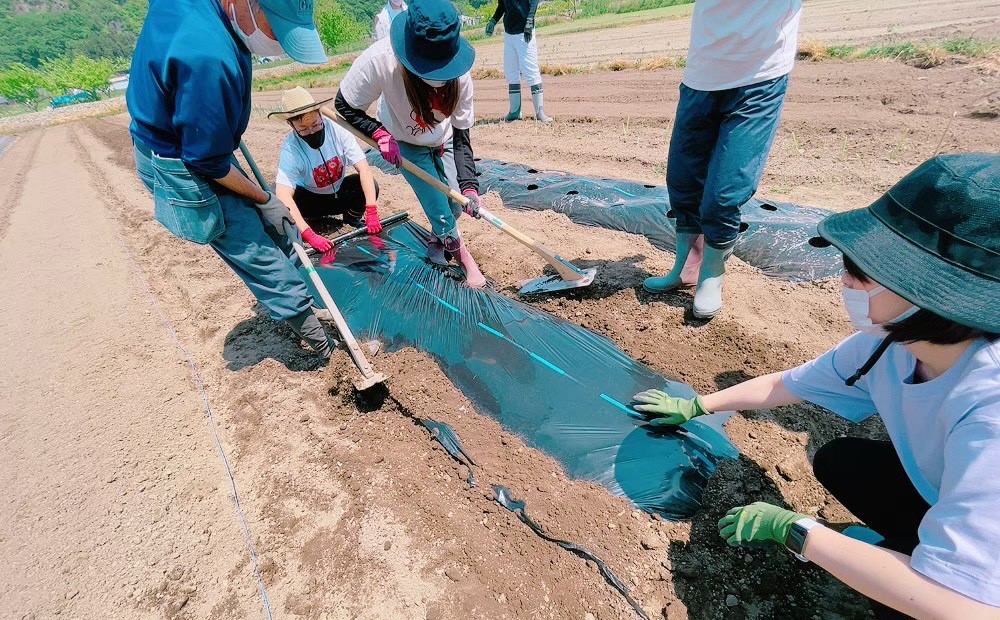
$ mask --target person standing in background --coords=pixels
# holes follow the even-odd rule
[[[378,41],[389,36],[391,22],[401,13],[407,10],[407,4],[402,0],[388,0],[380,12],[374,17],[374,23],[373,40]]]
[[[554,120],[544,112],[543,105],[542,79],[538,61],[537,37],[533,33],[538,0],[498,0],[498,5],[494,14],[485,27],[485,35],[492,37],[499,19],[504,18],[504,71],[509,90],[510,110],[504,120],[510,122],[521,119],[521,77],[529,84],[536,120],[546,124]]]
[[[802,0],[766,0],[750,3],[733,0],[699,0],[695,3],[689,48],[669,149],[666,175],[670,207],[676,215],[676,259],[672,270],[664,276],[647,278],[642,285],[649,292],[662,293],[686,286],[696,285],[692,315],[702,319],[712,318],[722,309],[722,288],[726,262],[731,255],[740,231],[740,209],[756,192],[778,125],[790,73],[795,62]]]

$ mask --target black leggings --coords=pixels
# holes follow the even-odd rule
[[[304,219],[311,225],[325,217],[342,214],[347,218],[358,220],[363,216],[366,205],[366,200],[358,173],[345,176],[337,194],[318,194],[310,191],[301,186],[297,186],[294,192],[293,198]],[[377,181],[375,181],[376,198],[379,192],[379,187]]]
[[[817,451],[813,463],[814,475],[824,487],[867,526],[885,538],[878,545],[910,556],[918,543],[917,529],[930,506],[916,490],[905,471],[891,442],[845,437],[836,439],[824,445]],[[877,618],[887,620],[911,618],[876,601],[870,601]]]

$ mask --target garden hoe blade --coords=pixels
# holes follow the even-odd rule
[[[524,281],[519,291],[519,295],[524,296],[555,292],[588,286],[592,284],[597,272],[596,267],[582,270],[577,269],[579,275],[579,279],[567,279],[563,276],[557,275],[544,276]]]

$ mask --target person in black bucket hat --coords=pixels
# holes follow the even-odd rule
[[[391,24],[389,37],[376,42],[357,58],[341,83],[334,107],[351,125],[377,143],[383,160],[399,168],[402,156],[470,199],[464,212],[477,217],[480,201],[470,131],[475,122],[473,106],[473,82],[469,73],[475,59],[475,50],[461,36],[460,15],[448,0],[415,0]],[[459,259],[469,287],[482,288],[487,282],[464,243],[456,223],[464,208],[404,168],[401,172],[413,189],[430,223],[433,235],[428,246],[428,260],[446,266],[449,253]],[[377,119],[367,115],[366,110],[377,100]]]
[[[819,482],[870,529],[852,527],[878,546],[837,532],[805,515],[762,502],[732,509],[718,522],[721,535],[732,545],[771,541],[784,544],[801,559],[814,562],[871,599],[878,618],[1000,618],[1000,154],[962,154],[936,157],[922,164],[867,208],[831,215],[818,226],[822,242],[836,246],[844,253],[843,300],[857,332],[820,357],[791,370],[771,374],[695,399],[685,401],[654,390],[635,395],[635,409],[649,416],[653,425],[677,425],[703,413],[740,409],[767,409],[809,400],[857,423],[877,413],[885,424],[890,442],[842,436],[819,448],[812,468]]]

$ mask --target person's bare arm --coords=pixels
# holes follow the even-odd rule
[[[365,205],[377,205],[377,195],[374,178],[371,167],[365,160],[361,160],[354,165],[355,170],[358,172],[362,188],[365,198]]]
[[[809,530],[803,551],[804,556],[853,589],[892,608],[918,619],[929,619],[1000,620],[1000,609],[981,603],[952,590],[911,569],[909,556],[856,540],[824,527],[817,527]]]
[[[278,198],[289,210],[295,224],[301,232],[309,228],[309,224],[304,219],[294,200],[294,188],[278,183],[275,187],[275,193]]]
[[[732,411],[767,409],[780,406],[801,403],[802,399],[798,398],[787,389],[781,379],[782,373],[776,372],[749,380],[717,392],[700,397],[701,405],[707,412]]]
[[[267,192],[262,189],[243,174],[236,166],[231,164],[228,174],[221,178],[215,179],[216,182],[237,194],[252,200],[257,204],[263,204],[267,202],[269,198]]]

